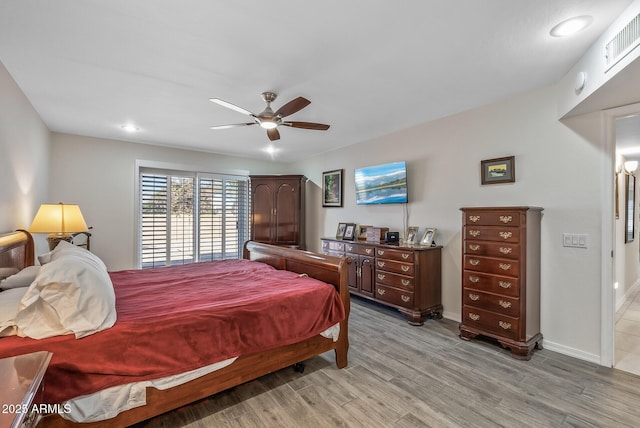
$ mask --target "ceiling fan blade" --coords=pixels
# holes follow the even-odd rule
[[[247,126],[257,124],[254,122],[250,122],[252,123],[245,123],[229,124],[225,125],[211,126],[210,129],[215,130],[225,129],[230,128]]]
[[[303,97],[299,97],[290,101],[282,106],[275,112],[275,116],[285,117],[297,112],[309,105],[310,101]]]
[[[325,130],[329,129],[330,125],[317,123],[308,122],[292,121],[288,121],[286,122],[282,122],[282,125],[291,127],[296,128],[316,130]]]
[[[209,100],[222,106],[236,111],[243,114],[251,116],[254,116],[254,114],[245,109],[242,108],[226,101],[216,98],[210,98]]]
[[[267,134],[270,140],[273,141],[280,139],[280,135],[278,130],[276,129],[278,128],[272,128],[274,129],[269,129],[267,130]]]

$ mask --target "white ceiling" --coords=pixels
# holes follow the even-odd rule
[[[273,109],[300,95],[313,103],[287,119],[332,124],[328,131],[280,128],[281,140],[275,143],[277,160],[295,161],[557,82],[632,0],[406,0],[402,1],[358,0],[292,1],[134,0],[1,0],[0,5],[0,59],[52,131],[269,159],[263,150],[270,144],[265,132],[257,126],[212,131],[209,126],[248,121],[246,116],[207,101],[212,97],[221,98],[258,114],[265,107],[259,94],[267,89],[279,93]],[[595,17],[592,26],[577,35],[561,39],[549,36],[550,28],[568,17],[587,14]],[[131,135],[120,129],[124,123],[135,123],[141,131]]]

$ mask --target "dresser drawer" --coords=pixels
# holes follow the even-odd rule
[[[520,263],[518,260],[491,258],[489,257],[464,255],[464,269],[507,276],[519,276],[520,268]]]
[[[405,290],[395,288],[387,286],[380,284],[376,284],[375,293],[375,298],[392,304],[398,306],[409,308],[413,308],[413,292]]]
[[[378,248],[376,251],[376,255],[378,258],[392,260],[408,262],[414,262],[414,253],[413,251],[382,248]]]
[[[518,228],[481,226],[465,226],[464,228],[465,240],[488,241],[494,241],[508,243],[519,243],[519,234],[520,230]]]
[[[465,212],[464,221],[465,225],[478,225],[501,226],[520,226],[520,213],[517,211],[501,211],[497,212],[491,211],[475,211],[469,210]]]
[[[396,261],[391,260],[379,259],[379,257],[376,261],[376,269],[385,271],[390,272],[399,273],[405,275],[413,276],[414,272],[414,264],[404,263]]]
[[[520,257],[520,244],[506,243],[500,243],[485,241],[465,241],[464,254],[504,258],[517,259]]]
[[[463,291],[463,304],[483,309],[517,318],[520,311],[518,298],[509,297],[493,294],[481,292],[474,289],[464,288]]]
[[[335,251],[339,251],[344,252],[345,248],[345,243],[341,242],[329,241],[323,241],[322,246],[323,244],[323,249],[325,249]]]
[[[375,247],[369,245],[365,245],[361,244],[358,247],[358,254],[368,256],[374,257],[375,255]]]
[[[376,278],[376,283],[390,286],[410,291],[414,291],[414,278],[393,273],[382,271],[377,269],[375,274]]]
[[[520,319],[469,306],[463,305],[463,323],[470,327],[491,332],[502,337],[506,337],[517,340],[518,336]]]
[[[468,288],[472,288],[477,290],[491,292],[497,294],[513,297],[519,297],[520,282],[518,278],[507,277],[503,276],[486,274],[465,270],[463,273],[463,287]]]
[[[345,252],[353,254],[358,254],[358,250],[359,248],[357,244],[351,243],[343,243]]]

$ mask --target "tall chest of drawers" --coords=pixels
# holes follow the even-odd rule
[[[540,331],[540,228],[542,207],[472,207],[463,209],[463,226],[462,321],[460,325],[460,337],[468,340],[480,335],[495,339],[504,347],[510,349],[513,357],[528,360],[534,348],[542,348],[542,335]]]
[[[441,247],[408,246],[366,242],[346,242],[330,238],[322,238],[322,247],[325,254],[351,257],[354,262],[350,265],[349,286],[352,294],[395,308],[407,318],[411,325],[422,325],[425,318],[430,317],[442,318],[441,289]]]

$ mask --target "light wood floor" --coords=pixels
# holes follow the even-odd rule
[[[536,350],[530,362],[515,360],[499,346],[481,341],[465,342],[457,337],[457,323],[449,320],[428,320],[423,327],[411,327],[394,311],[353,298],[351,311],[349,367],[338,371],[331,352],[309,360],[303,375],[288,368],[141,424],[136,428],[173,427],[496,427],[640,427],[640,377],[614,369],[609,369],[546,350]]]

